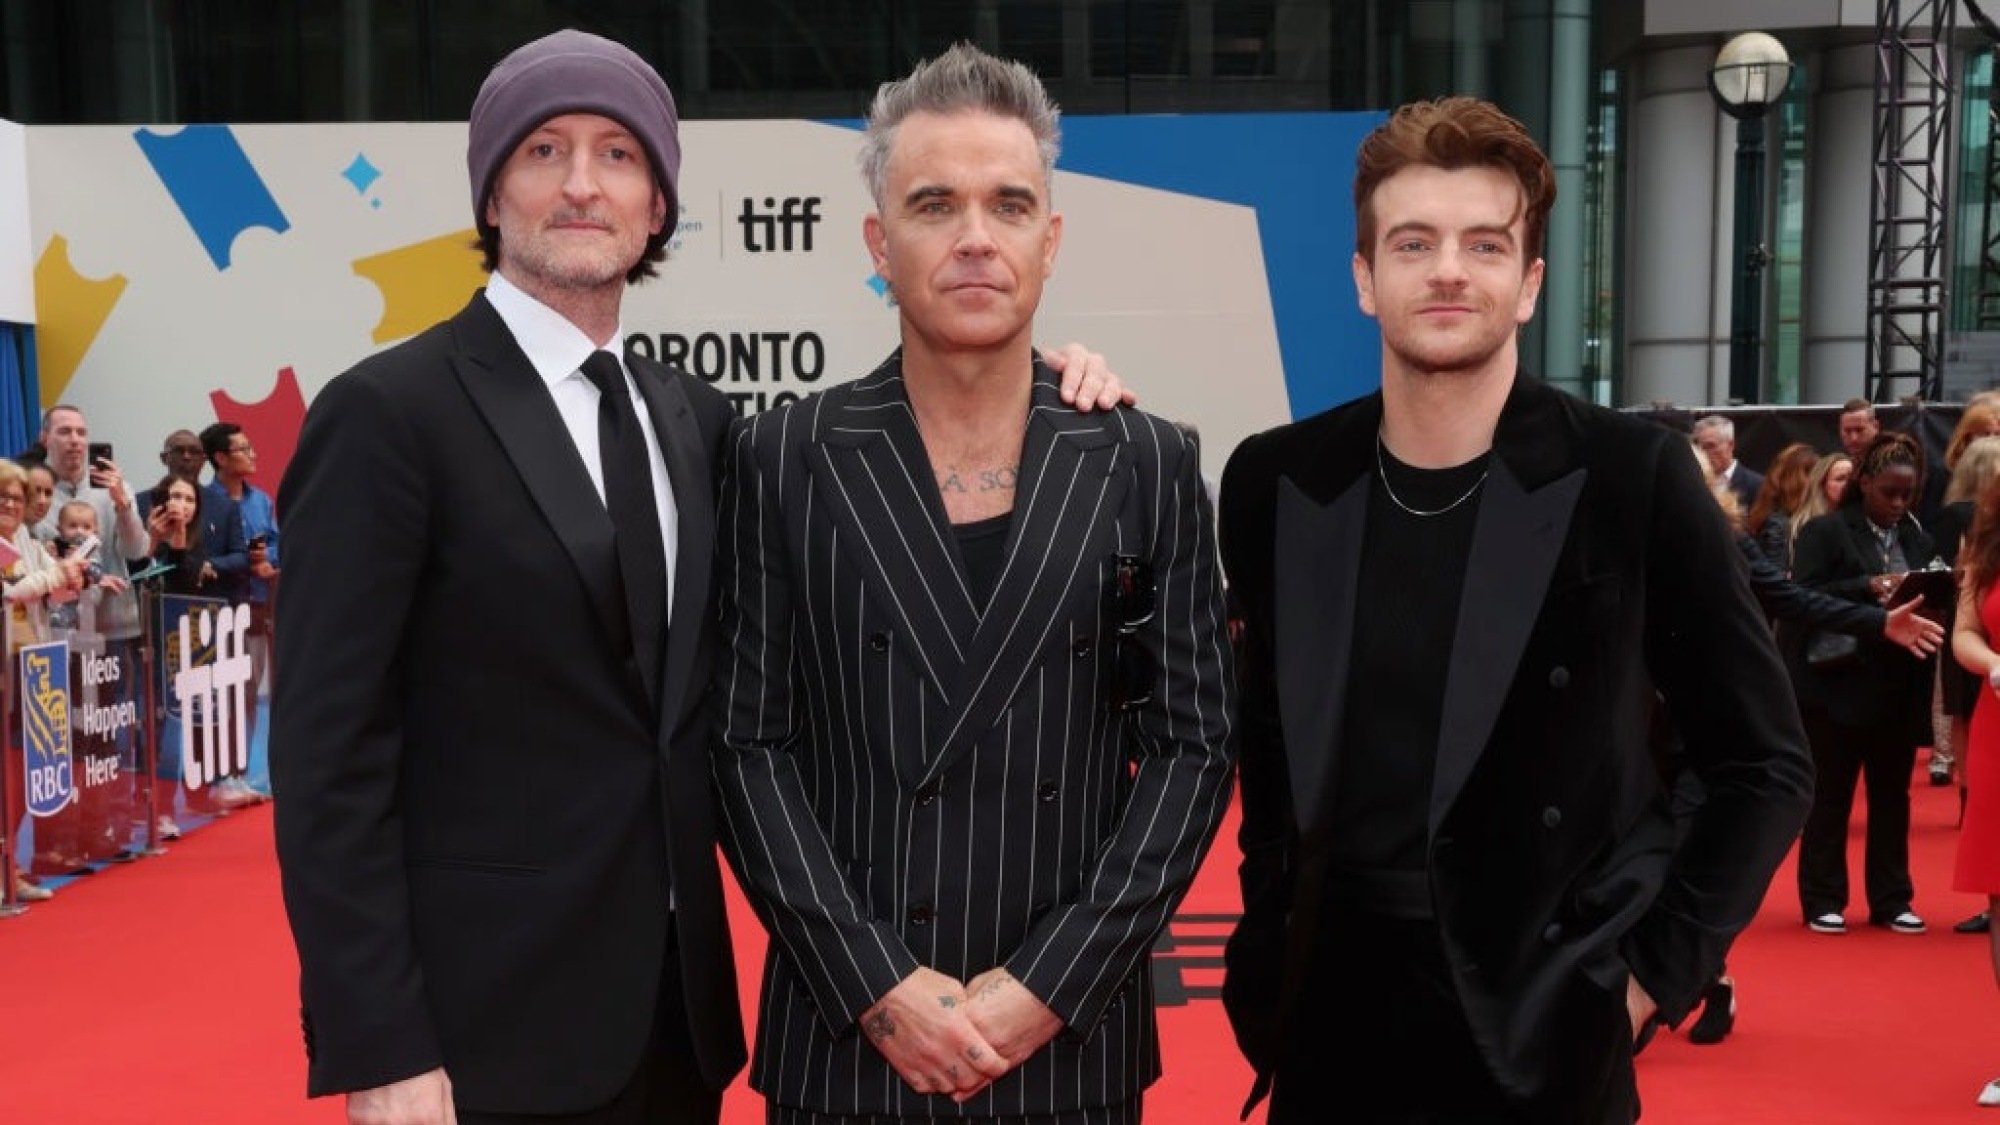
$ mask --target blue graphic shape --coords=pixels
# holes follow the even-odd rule
[[[27,810],[35,817],[52,816],[70,804],[76,793],[70,717],[68,648],[64,641],[25,647],[20,650],[22,752],[24,756]]]
[[[258,226],[280,234],[289,229],[289,222],[229,127],[221,125],[190,125],[171,135],[159,135],[147,129],[135,130],[134,138],[218,271],[229,268],[232,244],[243,231]]]
[[[1349,264],[1355,249],[1352,185],[1359,142],[1388,116],[1383,111],[1191,115],[1064,116],[1061,170],[1250,207],[1255,210],[1292,417],[1302,418],[1373,391],[1380,382],[1380,342],[1375,322],[1359,310]],[[825,123],[858,130],[858,119],[835,119]],[[1201,262],[1188,261],[1187,269],[1202,269]]]
[[[366,195],[371,185],[381,176],[381,172],[362,154],[358,153],[348,166],[339,174],[355,188],[357,194]]]
[[[878,274],[870,273],[866,280],[866,284],[877,297],[886,298],[889,287],[887,281]]]

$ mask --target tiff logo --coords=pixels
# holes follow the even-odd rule
[[[179,620],[177,665],[172,684],[182,709],[180,737],[183,780],[188,789],[198,789],[227,774],[244,772],[250,763],[246,697],[253,667],[246,646],[251,612],[246,604],[188,613]],[[190,664],[196,647],[214,645],[214,660],[199,666]]]
[[[813,252],[813,229],[822,218],[820,212],[821,196],[787,197],[781,201],[765,196],[760,211],[755,200],[745,197],[737,220],[742,230],[744,250],[751,253],[784,252]]]

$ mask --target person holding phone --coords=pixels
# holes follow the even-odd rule
[[[36,535],[47,540],[56,534],[59,511],[69,500],[86,501],[95,509],[102,542],[100,554],[105,574],[123,580],[130,576],[126,560],[145,557],[151,540],[134,496],[107,443],[91,443],[87,418],[77,406],[59,403],[45,413],[39,438],[56,481],[49,509],[33,528]],[[106,592],[98,606],[97,625],[105,641],[105,656],[123,668],[136,668],[141,629],[138,597],[133,589]],[[117,698],[99,697],[107,703],[138,700],[137,676],[124,676],[115,684],[102,685],[102,691]],[[129,804],[110,809],[109,820],[118,827],[120,845],[127,843],[125,826],[131,822]],[[134,727],[124,727],[114,736],[122,757],[131,755]],[[132,795],[121,791],[118,801],[129,802]]]

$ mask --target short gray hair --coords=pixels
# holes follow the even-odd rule
[[[1037,144],[1046,180],[1050,179],[1060,150],[1060,111],[1036,74],[1023,63],[994,57],[963,40],[939,56],[920,62],[907,77],[880,85],[867,113],[865,139],[858,158],[862,176],[877,206],[881,207],[886,189],[887,165],[899,125],[914,112],[946,114],[962,111],[981,111],[1018,120],[1028,127]]]
[[[1693,432],[1698,435],[1704,432],[1714,431],[1724,441],[1734,443],[1734,428],[1732,420],[1720,415],[1711,415],[1702,418],[1693,424]]]

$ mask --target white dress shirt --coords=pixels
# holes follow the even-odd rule
[[[598,439],[599,391],[580,371],[581,363],[600,347],[564,316],[540,302],[496,272],[490,275],[485,295],[546,386],[602,503],[606,495]],[[646,442],[665,553],[666,603],[671,613],[678,544],[678,514],[658,435],[644,398],[639,395],[623,356],[623,322],[610,344],[602,349],[617,355]]]

